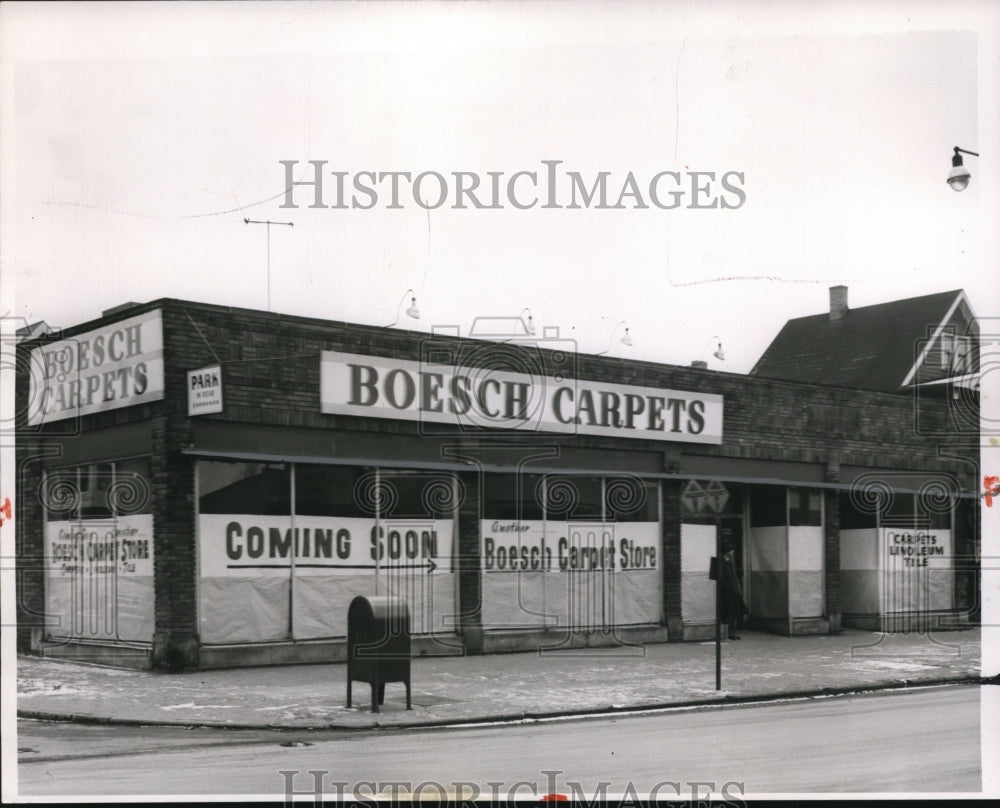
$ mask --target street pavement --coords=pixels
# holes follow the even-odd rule
[[[246,668],[170,673],[127,670],[27,656],[18,657],[18,713],[20,717],[134,724],[263,728],[371,729],[377,727],[411,727],[538,718],[599,712],[814,695],[957,681],[980,681],[980,631],[972,629],[934,633],[881,634],[849,629],[835,635],[788,637],[744,631],[741,640],[722,642],[722,690],[715,690],[715,642],[664,643],[637,647],[594,648],[460,657],[417,657],[411,661],[412,710],[406,710],[404,685],[389,682],[380,713],[371,713],[370,687],[361,681],[353,683],[353,707],[346,707],[346,664],[340,663]]]

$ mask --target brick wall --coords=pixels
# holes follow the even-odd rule
[[[10,496],[14,508],[17,606],[17,628],[16,635],[18,652],[25,653],[33,649],[44,632],[45,619],[44,596],[43,540],[44,514],[40,498],[42,480],[43,460],[55,452],[33,444],[20,443],[16,450],[17,493],[4,491],[2,496]]]
[[[459,478],[465,490],[465,496],[460,506],[458,520],[459,632],[463,637],[468,653],[480,653],[483,645],[481,605],[480,548],[482,475],[478,472],[460,473]]]
[[[840,544],[839,540],[840,522],[840,497],[836,490],[826,490],[824,494],[825,521],[824,530],[824,578],[826,615],[830,622],[830,630],[835,631],[840,630],[841,613],[840,592]]]
[[[823,463],[836,454],[842,464],[928,470],[955,469],[955,462],[940,458],[936,449],[955,425],[948,400],[919,398],[910,395],[854,391],[640,362],[531,350],[530,360],[546,374],[562,373],[607,382],[713,393],[725,396],[724,445],[683,444],[682,454]],[[222,360],[226,413],[199,417],[264,424],[418,434],[418,424],[328,415],[319,412],[319,360],[322,349],[417,360],[429,345],[459,361],[473,355],[480,361],[509,367],[512,360],[528,364],[515,346],[435,338],[422,334],[174,302],[163,304],[169,364],[179,372]],[[586,436],[551,436],[553,443],[600,449],[662,450],[664,444],[633,439]]]
[[[661,522],[663,557],[662,563],[664,611],[670,639],[681,639],[683,635],[681,601],[681,497],[682,483],[678,481],[664,481],[662,488],[662,505]]]
[[[155,621],[152,658],[155,668],[178,669],[196,666],[198,649],[196,548],[195,541],[194,462],[192,458],[181,454],[179,449],[189,442],[190,429],[185,418],[168,417],[159,419],[154,429],[151,466],[154,534],[154,573],[156,582],[154,611]]]

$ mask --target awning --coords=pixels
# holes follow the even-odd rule
[[[451,461],[393,460],[360,456],[320,456],[265,452],[222,451],[195,448],[182,450],[182,454],[208,459],[269,463],[291,463],[460,472],[478,469],[494,473],[511,473],[554,474],[565,476],[622,476],[622,470],[595,468],[583,469],[528,463],[522,465],[455,460]],[[834,482],[798,479],[783,475],[710,474],[687,472],[670,473],[660,472],[637,472],[636,476],[646,479],[687,481],[691,479],[729,483],[799,487],[848,491],[857,489],[857,476],[848,481]],[[873,478],[870,484],[878,484],[880,489],[896,493],[921,493],[923,486],[933,482],[949,481],[954,484],[941,489],[953,498],[978,499],[978,492],[956,491],[954,475],[926,473],[915,475],[910,472],[892,472],[882,469],[868,469]]]

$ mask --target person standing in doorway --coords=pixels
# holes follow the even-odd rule
[[[723,541],[719,578],[719,584],[721,588],[721,619],[726,623],[729,638],[735,640],[742,639],[736,632],[738,627],[749,612],[744,600],[735,563],[735,552],[732,542],[728,539]]]

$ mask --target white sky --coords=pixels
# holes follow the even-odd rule
[[[614,344],[611,354],[681,364],[705,357],[716,368],[746,373],[787,318],[825,311],[829,285],[847,283],[852,306],[963,287],[979,316],[1000,316],[995,215],[999,178],[991,160],[998,128],[998,14],[993,3],[817,3],[509,3],[325,4],[4,4],[0,9],[3,62],[2,269],[4,313],[61,326],[80,323],[117,304],[166,296],[259,309],[267,308],[266,228],[244,225],[243,217],[295,222],[271,231],[271,310],[381,325],[393,321],[406,288],[415,288],[422,317],[399,324],[422,331],[448,324],[467,334],[477,316],[514,316],[529,306],[537,326],[554,326],[588,353],[608,349],[617,322],[628,322],[635,345]],[[630,170],[643,182],[660,170],[743,171],[746,203],[738,210],[423,210],[408,196],[403,210],[309,210],[310,189],[296,189],[297,211],[280,208],[284,176],[279,160],[299,160],[302,179],[312,176],[307,160],[327,160],[327,171],[540,171],[546,159],[590,178],[609,170],[613,200]],[[974,177],[968,190],[957,195],[944,182],[955,144],[985,155],[965,158]],[[710,358],[713,335],[724,343],[725,363]]]

